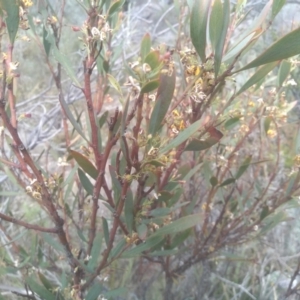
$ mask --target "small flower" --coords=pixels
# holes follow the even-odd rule
[[[59,165],[57,166],[65,167],[69,165],[66,161],[66,159],[64,158],[59,157],[58,160],[57,164]]]
[[[288,80],[286,84],[289,85],[296,86],[297,84],[294,79],[289,79],[291,80]]]
[[[249,128],[248,125],[244,124],[242,124],[239,131],[243,133],[245,133],[249,132]]]
[[[33,5],[33,2],[30,0],[22,0],[22,4],[26,7],[29,7]]]
[[[293,162],[294,160],[294,164],[296,167],[300,167],[300,155],[299,154],[295,156]]]
[[[267,132],[268,137],[273,138],[277,135],[277,132],[275,130],[271,129],[270,128]]]

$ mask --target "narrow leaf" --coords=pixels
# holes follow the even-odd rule
[[[155,236],[152,235],[143,243],[139,245],[128,251],[126,251],[120,256],[123,258],[137,257],[138,256],[144,251],[148,250],[155,246],[163,240],[164,238],[163,236],[159,236],[155,235]]]
[[[220,37],[223,25],[223,6],[221,0],[215,0],[212,6],[212,8],[210,16],[209,30],[211,43],[214,49],[215,49],[218,41]]]
[[[133,233],[132,232],[132,230],[134,218],[133,212],[134,208],[133,197],[131,190],[129,189],[126,197],[125,204],[124,215],[125,213],[125,221],[129,234]]]
[[[48,32],[45,27],[44,25],[43,28],[43,43],[44,49],[48,58],[49,55],[50,49],[51,48],[51,44],[47,39]]]
[[[98,232],[95,239],[94,240],[91,252],[91,257],[88,262],[87,266],[90,271],[92,272],[96,269],[97,265],[97,262],[100,256],[101,251],[102,239],[103,238],[102,233]]]
[[[31,290],[39,295],[42,299],[47,300],[55,300],[56,298],[54,294],[53,294],[44,287],[37,283],[33,278],[30,277],[25,279],[26,282],[29,286]]]
[[[199,151],[207,149],[218,143],[221,140],[218,138],[213,137],[209,137],[205,140],[194,139],[185,147],[184,151]]]
[[[108,11],[108,14],[106,15],[111,16],[120,10],[125,2],[125,0],[120,0],[115,2],[111,5],[111,6]]]
[[[157,230],[151,237],[162,236],[162,235],[178,233],[195,226],[196,225],[201,222],[202,215],[200,214],[194,214],[192,215],[186,216],[179,219]]]
[[[107,74],[107,77],[112,87],[122,96],[123,96],[122,90],[121,87],[118,82],[111,74]]]
[[[38,276],[41,282],[47,290],[51,292],[53,290],[53,286],[52,285],[46,277],[40,272],[38,272]]]
[[[169,74],[161,74],[159,80],[159,85],[156,98],[154,107],[151,115],[149,127],[149,134],[155,135],[160,128],[170,105],[174,93],[176,77],[176,73],[174,69],[170,77]]]
[[[195,2],[192,8],[191,14],[190,27],[190,33],[192,42],[195,48],[203,63],[205,63],[206,59],[206,52],[205,54],[206,46],[206,41],[207,23],[209,8],[211,4],[211,0],[195,0]]]
[[[194,123],[178,134],[176,138],[175,138],[167,145],[160,150],[160,154],[163,154],[178,146],[184,142],[199,130],[200,127],[203,122],[202,120],[199,120]]]
[[[224,127],[226,130],[230,130],[231,129],[239,123],[240,117],[234,117],[229,119],[224,123]]]
[[[155,50],[150,52],[149,52],[145,58],[144,62],[148,64],[151,68],[151,70],[153,70],[159,67],[161,64],[160,56],[159,51]]]
[[[289,74],[291,69],[291,63],[285,60],[284,59],[281,63],[278,73],[277,86],[280,87],[281,87],[284,81],[285,81]]]
[[[63,95],[61,93],[59,96],[59,100],[63,108],[65,113],[66,113],[68,119],[71,123],[75,130],[87,141],[89,141],[88,140],[83,132],[81,128],[75,119],[73,115],[68,106],[68,105],[64,99]]]
[[[272,17],[274,18],[280,11],[285,4],[286,2],[286,0],[273,0],[272,11]]]
[[[214,65],[215,73],[215,78],[218,75],[222,60],[223,52],[227,34],[228,26],[229,28],[230,18],[230,1],[228,0],[224,0],[222,12],[222,23],[220,35],[215,47]]]
[[[83,187],[89,195],[93,195],[93,186],[89,179],[81,169],[79,167],[78,171],[78,175],[81,183]]]
[[[125,249],[126,243],[125,239],[123,237],[112,250],[109,255],[109,258],[112,259],[119,256],[124,249]]]
[[[87,295],[85,296],[85,300],[97,300],[100,294],[102,294],[103,288],[102,284],[101,284],[97,282],[95,282],[88,291]]]
[[[145,83],[141,89],[141,93],[148,93],[153,91],[158,88],[159,84],[159,80],[155,80],[148,82],[146,84]]]
[[[109,244],[109,233],[108,224],[107,220],[103,217],[102,218],[102,227],[104,235],[105,240],[107,247]]]
[[[259,68],[249,79],[241,88],[237,93],[236,95],[238,95],[240,94],[258,82],[266,77],[267,74],[275,68],[275,66],[277,66],[279,62],[275,61],[277,62],[273,62]]]
[[[76,151],[70,149],[69,152],[71,155],[76,161],[82,169],[94,179],[96,179],[98,175],[98,172],[96,168],[89,160],[89,159],[82,154]]]
[[[4,10],[5,16],[5,21],[10,41],[11,45],[13,45],[15,40],[19,25],[19,1],[17,0],[0,0],[0,7],[3,12]]]
[[[297,28],[274,43],[266,50],[259,56],[254,60],[241,69],[234,72],[237,72],[265,64],[284,59],[300,54],[300,28]]]
[[[264,130],[266,134],[267,134],[270,127],[270,125],[272,121],[272,117],[268,117],[268,116],[264,118]]]
[[[103,298],[108,299],[117,299],[118,297],[118,300],[120,296],[124,298],[127,292],[128,292],[126,287],[121,287],[119,288],[105,292],[104,294],[103,292]]]
[[[245,171],[246,171],[250,164],[252,159],[252,156],[251,155],[247,157],[243,162],[239,168],[235,176],[234,176],[236,180],[242,176]]]
[[[220,184],[220,187],[222,187],[233,183],[237,180],[234,178],[228,178],[230,179],[226,179],[225,181],[222,181],[224,182]]]
[[[54,42],[51,43],[51,44],[53,51],[54,56],[55,58],[61,65],[67,74],[70,78],[75,84],[77,86],[81,88],[81,84],[78,79],[72,67],[72,64],[68,57],[62,54],[57,48]],[[51,40],[54,40],[53,36]]]
[[[146,33],[143,38],[141,44],[141,51],[140,49],[141,56],[141,60],[143,64],[146,57],[150,51],[151,49],[151,41],[149,33]]]

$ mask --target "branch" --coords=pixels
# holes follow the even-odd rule
[[[42,232],[53,233],[58,233],[58,229],[56,228],[47,228],[41,227],[37,225],[32,224],[19,220],[18,220],[14,218],[1,213],[0,214],[0,218],[11,223],[13,223],[19,225],[28,229],[34,230]]]

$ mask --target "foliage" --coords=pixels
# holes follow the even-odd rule
[[[259,258],[257,241],[261,241],[281,223],[292,220],[291,209],[298,209],[300,166],[298,124],[289,120],[288,114],[297,104],[284,95],[288,91],[287,80],[295,71],[296,62],[290,58],[300,53],[300,29],[295,29],[280,37],[252,60],[250,54],[284,5],[284,1],[269,1],[251,26],[236,39],[235,31],[243,20],[242,1],[234,6],[227,0],[203,1],[176,2],[179,18],[190,16],[187,27],[181,26],[174,50],[152,44],[150,35],[146,34],[141,41],[138,57],[122,61],[122,68],[117,68],[119,52],[115,39],[124,17],[122,12],[123,0],[76,1],[86,16],[85,23],[66,27],[65,0],[57,11],[48,0],[39,5],[24,0],[8,2],[4,0],[0,2],[2,59],[0,105],[1,126],[1,169],[3,176],[1,191],[1,257],[0,274],[6,286],[14,286],[19,289],[7,288],[21,297],[36,299],[123,299],[134,292],[139,298],[156,299],[180,299],[204,295],[222,299],[224,292],[230,299],[238,289],[239,299],[268,299],[271,290],[261,285],[264,278],[255,279],[253,265]],[[22,112],[23,93],[15,88],[24,74],[15,58],[19,43],[25,48],[28,40],[23,37],[30,36],[41,58],[40,64],[50,74],[55,86],[51,92],[61,109],[55,110],[52,102],[41,104],[43,108],[53,111],[53,128],[58,117],[64,147],[57,148],[58,138],[47,132],[47,144],[33,138],[26,141],[26,127],[32,127],[31,112]],[[192,269],[201,284],[187,295],[177,290],[176,282],[182,282]],[[236,283],[235,269],[225,264],[233,260],[252,265],[242,283]],[[285,289],[278,288],[276,294],[289,296],[297,292],[294,282],[300,268],[299,264]],[[204,291],[207,269],[219,280],[208,291]],[[68,29],[73,45],[67,48],[63,35]],[[133,291],[129,288],[135,279],[144,282]],[[70,89],[83,101],[73,104]],[[71,54],[76,47],[83,52],[75,59]],[[153,291],[144,288],[155,280]],[[110,100],[114,102],[114,109],[107,109]],[[278,270],[268,270],[270,279]],[[32,96],[26,86],[22,90]],[[82,66],[76,70],[78,60]]]

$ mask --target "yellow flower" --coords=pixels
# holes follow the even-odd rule
[[[299,154],[295,156],[294,159],[294,163],[296,167],[300,167],[300,155]]]
[[[33,2],[30,0],[22,0],[22,5],[23,3],[24,7],[29,7],[33,5]]]

